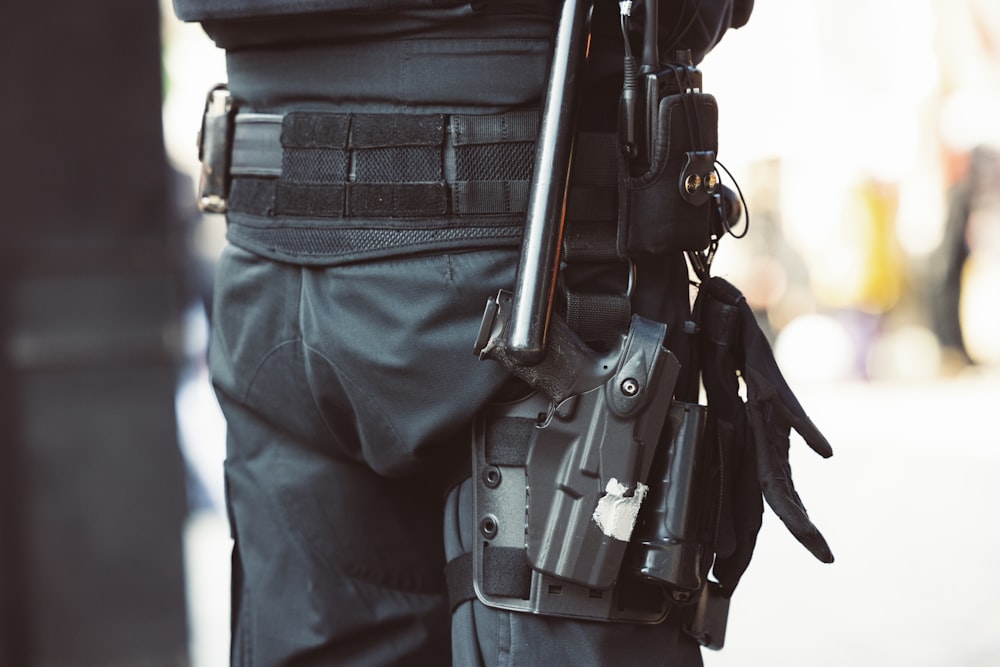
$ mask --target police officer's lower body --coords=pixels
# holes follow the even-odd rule
[[[487,297],[513,285],[518,253],[515,242],[479,247],[473,242],[324,261],[311,254],[307,262],[248,242],[231,214],[230,240],[218,264],[210,358],[213,379],[229,428],[226,467],[228,506],[233,536],[232,665],[260,667],[323,665],[701,665],[699,647],[672,618],[656,625],[576,621],[493,609],[468,599],[451,614],[443,571],[447,561],[470,550],[473,526],[468,483],[447,491],[445,480],[458,462],[468,462],[472,419],[509,381],[501,365],[476,358],[473,347]],[[234,94],[255,89],[240,57],[229,56]],[[409,105],[349,102],[334,109],[399,113]],[[317,106],[282,97],[280,105],[247,110],[285,114]],[[526,79],[541,80],[544,72],[521,73]],[[530,48],[548,52],[544,39]],[[411,85],[416,59],[405,76]],[[468,101],[453,110],[469,113]]]
[[[489,609],[477,601],[465,601],[450,620],[443,573],[445,539],[468,550],[472,527],[468,494],[450,496],[447,516],[439,471],[468,450],[471,417],[506,380],[498,365],[479,361],[471,352],[485,296],[512,282],[516,251],[500,250],[434,255],[327,268],[311,268],[278,263],[230,246],[220,260],[211,358],[214,379],[230,428],[226,473],[235,549],[233,559],[233,665],[448,665],[451,650],[455,665],[700,665],[698,646],[671,622],[653,626],[570,621]],[[409,475],[387,476],[397,468],[413,468]]]

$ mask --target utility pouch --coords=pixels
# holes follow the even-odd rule
[[[668,252],[702,250],[709,245],[716,193],[722,190],[716,170],[718,108],[713,96],[699,92],[682,92],[663,96],[650,114],[650,135],[647,140],[650,156],[647,169],[642,173],[633,175],[626,157],[620,158],[618,251],[620,255],[631,257]]]
[[[198,140],[199,156],[202,166],[198,191],[198,205],[201,211],[209,213],[225,213],[228,207],[229,173],[234,124],[232,100],[224,84],[214,87],[208,94]]]
[[[632,563],[639,576],[652,582],[665,585],[676,595],[686,596],[700,589],[705,582],[708,567],[704,557],[705,546],[701,540],[701,516],[705,503],[703,498],[708,463],[705,433],[707,410],[704,406],[674,401],[669,412],[670,441],[661,445],[653,462],[649,482],[651,491],[640,512],[633,540]]]
[[[721,650],[724,646],[731,597],[723,592],[722,587],[717,583],[709,581],[700,592],[699,596],[693,607],[689,611],[689,622],[684,625],[684,631],[691,636],[698,640],[700,644],[712,650]]]

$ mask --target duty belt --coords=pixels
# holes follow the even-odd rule
[[[495,115],[340,114],[297,111],[286,115],[239,113],[235,118],[232,153],[230,209],[265,215],[315,216],[337,218],[408,218],[515,213],[525,212],[538,117],[537,110],[524,110]]]
[[[216,113],[210,94],[200,141],[203,175],[201,200],[207,210],[228,213],[229,241],[273,259],[309,264],[333,264],[393,255],[471,247],[515,246],[519,243],[528,196],[539,115],[533,108],[488,115],[331,113],[318,111],[295,111],[282,115],[231,111],[229,97]]]

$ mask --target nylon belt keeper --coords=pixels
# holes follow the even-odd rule
[[[563,260],[569,263],[594,263],[598,262],[615,263],[620,261],[616,247],[616,236],[615,227],[602,221],[586,221],[574,220],[565,231],[563,239]]]
[[[612,294],[585,294],[567,290],[565,294],[566,308],[566,321],[570,328],[584,341],[590,343],[599,342],[611,346],[626,329],[631,318],[631,305],[627,296]]]

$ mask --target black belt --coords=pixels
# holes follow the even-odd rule
[[[516,247],[520,240],[529,195],[539,114],[534,108],[489,115],[406,114],[349,114],[299,110],[284,115],[241,112],[235,115],[229,146],[228,237],[233,243],[270,258],[304,264],[332,264],[412,253],[494,247]],[[614,255],[614,223],[617,213],[614,135],[579,135],[568,205],[568,217],[577,221],[567,236],[566,259],[584,249],[584,254]],[[589,231],[595,221],[603,239],[597,243]]]
[[[318,218],[403,219],[522,213],[526,212],[538,122],[538,110],[519,110],[493,115],[347,114],[297,111],[284,115],[241,113],[236,116],[232,142],[230,211],[265,216]]]

